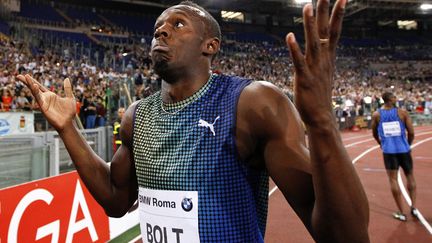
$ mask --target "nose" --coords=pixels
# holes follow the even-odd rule
[[[162,37],[167,38],[169,36],[169,32],[167,28],[166,24],[164,24],[162,25],[155,30],[154,34],[154,38],[156,39],[162,36]]]

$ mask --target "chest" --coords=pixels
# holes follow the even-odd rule
[[[137,114],[134,132],[134,154],[139,184],[152,188],[167,188],[188,187],[188,185],[196,185],[214,178],[224,179],[228,174],[221,177],[213,174],[225,171],[236,161],[237,154],[234,143],[234,137],[233,114],[225,107],[211,108],[198,102],[176,114],[167,114],[156,105],[147,108]]]

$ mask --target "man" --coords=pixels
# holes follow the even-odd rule
[[[393,217],[401,221],[406,221],[407,219],[403,207],[401,193],[397,180],[399,167],[402,167],[407,180],[407,186],[412,203],[411,208],[411,214],[415,217],[417,217],[417,211],[415,207],[416,201],[416,185],[413,173],[413,165],[410,146],[414,139],[414,129],[411,120],[407,111],[395,107],[397,100],[395,95],[390,92],[385,92],[382,96],[384,103],[381,109],[375,111],[372,117],[372,127],[373,135],[378,144],[380,145],[383,152],[385,166],[391,187],[391,191],[399,211],[394,213]],[[406,129],[408,136],[406,136],[405,129]]]
[[[220,49],[220,26],[206,10],[190,2],[183,2],[164,11],[156,21],[151,51],[154,71],[163,79],[161,91],[141,101],[136,102],[127,109],[121,125],[122,144],[114,156],[110,167],[91,150],[73,124],[72,94],[69,79],[65,80],[66,98],[56,97],[29,76],[19,76],[30,86],[45,115],[61,135],[82,179],[95,198],[110,216],[123,216],[138,198],[140,205],[141,231],[145,242],[153,242],[156,232],[176,242],[264,242],[268,195],[268,174],[273,179],[316,242],[369,242],[367,230],[369,213],[367,200],[359,179],[341,140],[333,115],[331,99],[336,44],[340,34],[345,0],[338,0],[329,19],[329,1],[319,0],[315,18],[311,4],[306,5],[304,13],[306,40],[306,55],[303,55],[292,33],[286,38],[295,66],[295,103],[308,130],[310,151],[307,150],[299,114],[294,106],[283,93],[272,84],[210,73],[211,61]]]
[[[114,143],[113,148],[114,146],[114,151],[115,153],[122,143],[120,133],[121,121],[123,116],[125,112],[125,108],[123,107],[119,107],[117,111],[117,117],[115,123],[114,121],[113,130],[113,137]]]

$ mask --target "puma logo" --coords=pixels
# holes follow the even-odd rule
[[[200,119],[199,120],[198,126],[203,127],[208,127],[215,137],[214,123],[215,125],[216,121],[221,117],[219,115],[218,118],[217,116],[212,124],[211,124],[204,120]]]

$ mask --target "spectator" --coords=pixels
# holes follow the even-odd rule
[[[105,126],[106,118],[106,114],[107,110],[105,107],[102,97],[98,96],[97,98],[96,105],[96,113],[97,117],[96,122],[98,127],[102,127]]]
[[[2,110],[7,112],[11,110],[15,104],[14,103],[14,97],[11,90],[7,88],[5,88],[2,90],[2,94],[1,99],[2,100],[1,107]]]
[[[16,108],[19,110],[30,111],[32,108],[32,106],[29,100],[27,99],[26,94],[24,90],[21,90],[20,92],[20,96],[15,99],[16,104]]]
[[[121,107],[119,107],[117,112],[117,116],[116,120],[113,125],[113,138],[114,142],[113,145],[114,151],[115,153],[122,143],[122,141],[120,135],[120,131],[121,121],[125,112],[125,108]]]
[[[85,119],[85,128],[87,129],[91,129],[95,128],[96,124],[96,106],[95,97],[93,96],[89,96],[84,99],[84,103]]]

